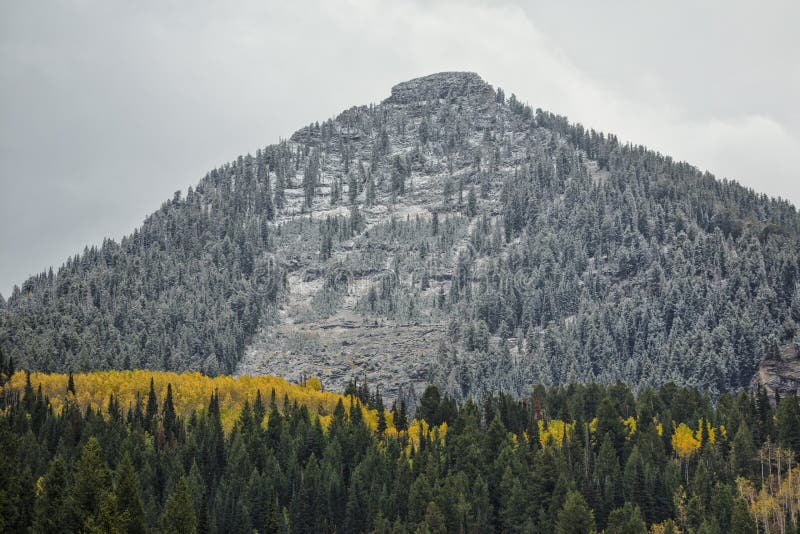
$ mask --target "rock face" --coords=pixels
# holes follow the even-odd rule
[[[775,399],[775,393],[800,395],[800,343],[794,342],[781,347],[777,358],[766,358],[760,363],[758,371],[751,381],[751,389],[755,389],[760,385],[766,389],[770,399]],[[800,339],[800,331],[798,331],[798,339]]]
[[[463,214],[467,194],[466,185],[475,184],[480,171],[473,154],[463,148],[480,146],[484,129],[503,119],[509,129],[520,122],[503,103],[497,101],[495,90],[475,73],[447,72],[414,79],[392,87],[391,96],[373,108],[359,107],[348,109],[329,123],[302,128],[290,137],[293,150],[319,151],[321,164],[313,206],[304,206],[299,192],[287,190],[287,208],[279,219],[287,228],[306,217],[318,221],[349,214],[349,175],[356,175],[357,201],[364,226],[358,234],[334,244],[330,257],[321,261],[316,246],[297,257],[289,274],[287,295],[279,307],[277,324],[268,326],[251,342],[236,372],[247,374],[269,373],[298,381],[307,376],[319,376],[326,387],[341,391],[351,379],[379,385],[387,402],[405,394],[410,402],[432,378],[431,366],[443,348],[448,314],[436,305],[439,294],[448,294],[451,275],[459,252],[470,249],[469,230],[477,221]],[[477,202],[486,210],[488,223],[498,223],[500,176],[486,177],[485,193]],[[399,302],[374,310],[369,307],[369,289],[379,287]],[[332,269],[344,274],[346,287],[331,289],[329,278]],[[324,132],[326,127],[341,133],[347,145],[331,144]],[[368,117],[382,116],[382,126],[365,128],[363,121]],[[438,145],[446,134],[455,142],[446,155]],[[333,198],[341,180],[347,191],[337,203]],[[434,236],[431,224],[435,213],[441,228]],[[494,170],[513,173],[511,162]],[[459,128],[456,136],[444,131]],[[442,192],[451,189],[446,203]]]
[[[480,78],[477,74],[469,72],[444,72],[414,79],[395,85],[391,90],[391,96],[382,103],[387,104],[408,104],[416,102],[429,102],[444,99],[451,99],[465,97],[478,100],[482,99],[489,100],[494,98],[494,92],[490,85]]]

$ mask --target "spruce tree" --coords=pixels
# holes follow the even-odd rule
[[[146,405],[146,410],[144,416],[144,423],[146,430],[154,434],[157,420],[158,410],[158,404],[156,394],[154,387],[154,381],[151,377],[149,390]]]
[[[800,407],[794,394],[787,394],[778,405],[776,413],[776,431],[778,443],[783,447],[790,449],[800,455]]]
[[[197,520],[187,481],[185,477],[181,476],[178,481],[174,490],[165,503],[163,512],[160,519],[161,531],[165,534],[195,534],[197,530]]]
[[[757,530],[757,525],[750,513],[748,507],[748,505],[744,498],[740,497],[735,501],[731,515],[729,534],[756,534]]]
[[[111,478],[110,473],[102,458],[102,452],[97,438],[93,436],[87,441],[74,468],[74,480],[67,505],[69,516],[66,523],[76,530],[82,529],[88,520],[97,514],[105,494],[110,486]]]
[[[34,511],[33,524],[34,531],[49,534],[60,534],[69,520],[66,516],[65,504],[68,496],[68,489],[67,472],[61,456],[56,456],[50,463],[39,487],[39,492],[36,498]]]
[[[117,467],[116,476],[116,504],[122,519],[122,531],[133,534],[144,534],[148,530],[141,495],[141,488],[138,476],[133,465],[129,454],[125,453]]]
[[[607,526],[605,531],[610,534],[647,534],[647,529],[639,507],[627,501],[622,508],[618,508],[612,511],[608,518]]]
[[[563,506],[558,513],[555,528],[556,534],[593,534],[595,527],[594,514],[589,508],[583,496],[577,490],[568,492]]]
[[[165,433],[168,439],[174,439],[177,437],[178,431],[176,424],[176,414],[173,399],[172,384],[168,383],[166,396],[164,402],[162,414],[162,420]]]
[[[73,395],[76,394],[74,380],[72,372],[70,370],[68,377],[67,393],[72,393]]]

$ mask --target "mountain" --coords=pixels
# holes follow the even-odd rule
[[[303,127],[288,139],[214,169],[184,195],[178,192],[128,237],[87,249],[60,267],[30,278],[0,308],[0,348],[21,367],[49,371],[138,368],[244,374],[269,373],[295,380],[318,375],[326,387],[341,390],[354,377],[381,386],[385,398],[414,394],[427,380],[438,384],[457,399],[499,390],[522,394],[534,384],[624,381],[635,389],[670,381],[701,387],[712,393],[748,386],[763,362],[777,362],[797,344],[800,315],[800,217],[791,203],[767,197],[663,155],[532,108],[469,72],[439,73],[398,84],[382,103],[350,108],[332,119]]]

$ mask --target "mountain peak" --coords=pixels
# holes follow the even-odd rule
[[[121,244],[109,241],[70,260],[55,275],[41,273],[25,282],[0,309],[0,349],[24,369],[68,370],[142,368],[275,375],[298,381],[317,375],[329,389],[340,390],[367,374],[386,400],[405,399],[410,407],[429,380],[460,401],[499,390],[526,396],[536,384],[624,381],[639,388],[671,381],[704,387],[710,394],[746,387],[757,373],[779,388],[800,389],[788,360],[800,361],[800,351],[781,348],[800,343],[800,333],[788,330],[800,319],[800,218],[791,205],[761,198],[735,184],[715,182],[689,165],[594,132],[545,111],[532,117],[531,108],[509,99],[507,105],[477,73],[443,72],[399,83],[382,104],[354,106],[327,120],[304,127],[287,142],[269,146],[210,171],[191,193],[167,203]]]
[[[394,86],[391,91],[391,96],[383,103],[402,104],[418,101],[474,95],[483,95],[488,96],[493,91],[490,85],[474,72],[440,72],[400,83]]]

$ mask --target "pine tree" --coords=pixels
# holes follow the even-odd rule
[[[627,501],[623,507],[613,510],[609,516],[606,531],[610,534],[647,534],[647,529],[639,507]]]
[[[756,534],[757,532],[756,524],[751,515],[748,509],[748,503],[740,496],[734,503],[733,509],[731,514],[729,534]]]
[[[603,436],[595,465],[595,479],[598,486],[596,516],[599,523],[603,524],[611,511],[622,503],[622,472],[610,432]]]
[[[158,404],[154,386],[154,382],[151,377],[150,386],[146,403],[146,409],[144,417],[144,424],[146,429],[150,432],[154,434],[157,420],[158,410]]]
[[[197,530],[197,520],[188,485],[186,478],[181,476],[176,485],[175,489],[166,502],[160,520],[161,531],[165,534],[194,534]]]
[[[432,534],[445,534],[447,530],[446,524],[444,516],[435,502],[432,501],[428,503],[425,513],[424,519],[418,530],[419,531]]]
[[[106,492],[103,497],[97,516],[89,518],[84,528],[84,532],[95,534],[124,534],[125,532],[122,527],[123,520],[120,516],[117,506],[117,498],[113,492]]]
[[[468,192],[467,203],[467,213],[470,217],[474,217],[477,213],[477,197],[475,193],[474,187],[470,187]]]
[[[172,385],[168,382],[166,396],[164,402],[162,414],[162,420],[165,433],[168,439],[173,440],[177,437],[178,431],[176,423],[176,415],[173,400]]]
[[[558,513],[555,531],[558,534],[590,534],[594,532],[595,528],[595,524],[593,512],[589,508],[583,496],[578,491],[571,491],[567,493],[563,507]]]
[[[507,466],[502,477],[500,488],[501,493],[499,514],[504,531],[510,532],[522,527],[530,515],[529,499],[521,484],[520,480],[512,473],[511,468]]]
[[[387,427],[385,412],[384,408],[382,407],[378,407],[377,432],[377,436],[383,437],[386,431]]]
[[[291,522],[294,531],[301,533],[311,533],[319,532],[321,528],[320,516],[317,512],[321,497],[320,476],[319,464],[313,452],[303,472],[298,493],[292,498]]]
[[[425,390],[421,396],[419,405],[417,411],[417,417],[423,419],[433,425],[437,425],[441,423],[439,410],[441,399],[439,389],[434,385],[429,385]]]
[[[256,395],[253,408],[253,417],[257,428],[261,428],[264,418],[266,414],[266,409],[263,402],[260,389],[258,389]]]
[[[122,519],[122,531],[132,534],[144,534],[147,530],[146,520],[141,495],[141,486],[129,454],[125,453],[117,467],[116,476],[116,504]]]
[[[365,201],[368,206],[373,206],[376,201],[376,186],[372,171],[366,176],[365,197]]]
[[[37,486],[38,492],[35,503],[33,523],[33,528],[35,532],[58,534],[63,532],[64,526],[68,521],[66,514],[65,505],[68,495],[68,485],[66,468],[61,457],[57,455],[50,463],[46,473]]]
[[[358,196],[359,188],[357,178],[355,174],[351,172],[348,177],[348,199],[350,204],[354,204]]]
[[[731,449],[730,459],[734,473],[747,476],[752,472],[753,465],[756,454],[756,448],[754,444],[752,435],[745,421],[741,421],[738,429],[735,435]]]
[[[102,459],[102,452],[97,438],[92,436],[85,445],[74,469],[74,480],[67,506],[69,510],[67,522],[74,530],[81,530],[88,520],[97,514],[106,491],[110,486],[111,478],[110,473]]]
[[[783,447],[793,450],[796,454],[800,453],[800,407],[794,394],[788,394],[779,402],[776,413],[776,431],[778,443]]]
[[[427,119],[423,118],[418,128],[418,134],[419,140],[422,145],[426,145],[429,139],[429,125]]]

